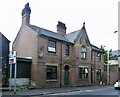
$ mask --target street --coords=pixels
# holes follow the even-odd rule
[[[45,95],[42,97],[69,97],[67,96],[72,97],[74,96],[75,97],[84,97],[82,96],[89,97],[104,97],[102,96],[109,97],[119,97],[120,93],[120,90],[115,90],[114,87],[109,87],[105,88],[93,89],[83,90],[71,92],[58,93]],[[30,96],[33,97],[41,97],[39,96]]]
[[[71,92],[60,93],[54,94],[50,94],[53,95],[120,95],[120,90],[115,90],[114,87],[107,87],[107,88],[93,89],[84,90]]]
[[[104,87],[96,86],[98,87],[94,86],[92,88],[92,86],[90,87],[83,87],[79,88],[77,87],[72,90],[72,88],[67,88],[69,89],[65,88],[60,89],[62,88],[52,88],[51,90],[49,89],[47,90],[46,88],[44,91],[44,88],[42,93],[42,90],[35,90],[23,91],[22,93],[22,91],[18,93],[18,91],[16,95],[8,95],[12,92],[7,92],[9,93],[5,92],[3,94],[5,95],[1,97],[69,97],[67,96],[71,97],[75,96],[73,97],[85,97],[83,96],[88,97],[104,97],[102,96],[109,97],[119,97],[120,93],[120,90],[115,90],[113,86],[102,86]]]

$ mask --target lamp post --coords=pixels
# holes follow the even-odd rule
[[[110,72],[109,59],[109,51],[107,51],[107,57],[108,55],[107,60],[107,85],[111,84],[109,83],[110,81],[109,77],[110,79],[109,75],[110,77]]]
[[[119,31],[114,31],[114,33],[117,33]]]

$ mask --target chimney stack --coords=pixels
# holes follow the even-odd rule
[[[29,3],[27,3],[22,11],[21,16],[22,14],[22,25],[25,25],[23,24],[28,25],[30,22],[30,16],[31,10],[29,6]]]
[[[66,28],[65,24],[59,21],[58,20],[57,28],[57,32],[62,35],[65,35],[66,33]]]

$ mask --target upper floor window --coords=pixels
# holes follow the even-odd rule
[[[101,53],[99,51],[97,54],[97,60],[100,61],[101,61]]]
[[[85,59],[87,55],[87,50],[85,46],[82,46],[81,58],[84,58]]]
[[[93,59],[93,51],[91,51],[91,59]]]
[[[65,55],[69,55],[69,45],[66,44],[65,47]]]
[[[56,42],[51,40],[48,40],[48,52],[55,53],[56,53]]]

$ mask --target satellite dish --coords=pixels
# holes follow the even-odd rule
[[[39,55],[40,58],[42,58],[44,54],[43,52],[40,52]]]
[[[43,57],[44,53],[44,51],[45,47],[43,46],[40,47],[40,52],[38,56],[41,58]]]

